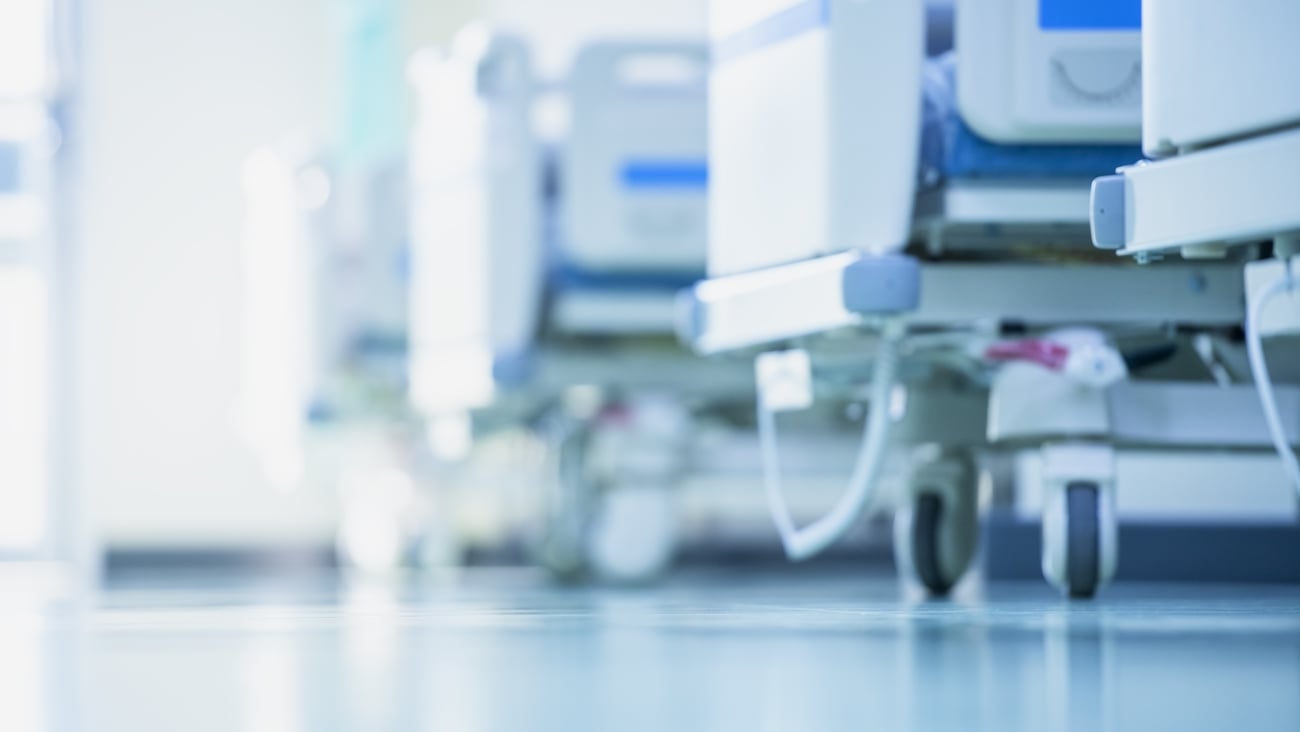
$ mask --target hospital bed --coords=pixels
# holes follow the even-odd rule
[[[962,577],[976,550],[979,457],[993,449],[1034,456],[1034,484],[1017,486],[1041,511],[1042,573],[1071,596],[1089,596],[1113,575],[1117,563],[1116,450],[1125,444],[1177,450],[1192,444],[1259,444],[1262,430],[1223,426],[1185,400],[1211,385],[1169,385],[1130,378],[1173,352],[1164,335],[1187,328],[1211,340],[1242,320],[1242,286],[1231,263],[1193,262],[1148,269],[1097,258],[1088,247],[1089,180],[1138,156],[1141,64],[1136,2],[1077,3],[1037,0],[956,3],[955,55],[926,57],[923,2],[814,0],[760,3],[718,0],[711,5],[715,56],[710,89],[712,198],[708,277],[682,298],[679,331],[699,354],[754,354],[767,495],[788,556],[808,558],[833,543],[872,498],[886,454],[901,445],[918,447],[909,489],[896,499],[895,553],[904,572],[934,593],[945,593]],[[775,423],[779,413],[801,410],[828,396],[869,401],[860,457],[841,501],[818,522],[797,528],[784,507]],[[1174,419],[1194,434],[1171,430]]]
[[[646,41],[589,44],[577,54],[568,77],[556,82],[537,77],[524,39],[475,27],[463,32],[448,54],[423,53],[411,65],[421,109],[412,143],[411,396],[432,437],[450,431],[483,436],[497,427],[527,422],[548,436],[556,457],[540,557],[545,566],[564,576],[591,568],[620,579],[639,579],[659,571],[671,555],[673,531],[669,487],[683,470],[691,408],[704,402],[752,398],[749,369],[702,361],[679,347],[674,335],[675,294],[703,274],[707,215],[705,48],[700,42]]]
[[[415,403],[427,411],[476,406],[553,366],[540,346],[568,339],[672,335],[674,293],[702,273],[706,217],[705,116],[703,90],[703,48],[685,43],[591,44],[577,56],[571,76],[559,84],[535,77],[524,40],[475,28],[460,36],[454,51],[443,59],[431,52],[416,60],[412,71],[423,108],[412,143],[414,191],[412,277],[417,281],[412,306],[416,344],[433,363],[412,368]],[[444,376],[451,366],[458,370],[454,380]]]
[[[1300,5],[1279,0],[1230,7],[1204,0],[1146,0],[1142,7],[1144,68],[1143,149],[1149,160],[1137,159],[1093,183],[1090,214],[1095,245],[1146,262],[1181,255],[1182,260],[1246,258],[1245,283],[1250,305],[1244,321],[1251,371],[1272,443],[1283,465],[1287,481],[1300,492],[1300,468],[1295,457],[1297,406],[1288,390],[1274,385],[1266,357],[1265,339],[1300,332],[1300,298],[1293,287],[1300,246],[1300,110],[1294,80],[1300,71],[1300,54],[1291,35],[1300,24]]]

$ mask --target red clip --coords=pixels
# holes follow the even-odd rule
[[[984,355],[987,360],[998,362],[1021,361],[1033,362],[1052,370],[1059,371],[1064,368],[1070,352],[1067,346],[1051,341],[1036,339],[1027,339],[1018,341],[1010,341],[994,344],[987,349]]]

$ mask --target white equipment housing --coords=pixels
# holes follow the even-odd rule
[[[707,117],[705,108],[706,48],[696,43],[644,43],[590,44],[577,55],[566,90],[570,101],[571,121],[562,159],[560,247],[565,264],[583,271],[604,273],[645,271],[695,274],[703,271],[707,228]]]
[[[1296,90],[1296,73],[1300,66],[1300,46],[1295,43],[1295,30],[1300,27],[1300,5],[1286,0],[1256,0],[1245,5],[1202,0],[1145,0],[1142,7],[1145,30],[1143,37],[1144,68],[1143,147],[1150,157],[1161,158],[1300,124],[1300,94]]]
[[[922,119],[913,115],[921,91],[924,3],[817,0],[760,3],[728,0],[714,3],[715,68],[711,86],[713,199],[709,275],[734,274],[847,250],[877,252],[898,251],[911,235]],[[1130,18],[1138,6],[1128,0],[1086,4],[1047,0],[999,0],[989,3],[958,3],[956,34],[962,72],[957,77],[957,104],[966,123],[988,139],[1004,143],[1108,143],[1137,141],[1140,117],[1140,37]],[[920,223],[977,228],[987,225],[1053,227],[1086,225],[1087,177],[1072,181],[1030,181],[1026,186],[1002,180],[960,180],[925,195],[918,203]]]
[[[712,3],[715,54],[710,93],[710,168],[713,174],[709,268],[710,276],[734,274],[850,249],[883,252],[901,250],[910,232],[913,191],[908,184],[915,176],[920,133],[921,63],[924,56],[923,5],[919,2],[850,2],[843,0],[784,0],[762,3],[745,0],[722,0]],[[854,88],[870,90],[869,94],[843,93]]]
[[[961,74],[958,81],[958,98],[963,118],[980,135],[999,142],[1064,142],[1071,143],[1131,141],[1139,135],[1141,116],[1141,56],[1138,3],[1123,1],[1091,2],[1084,0],[987,0],[957,23],[956,45],[960,50]]]
[[[1170,251],[1198,257],[1222,255],[1228,246],[1256,242],[1300,230],[1300,211],[1294,192],[1300,188],[1300,94],[1295,93],[1295,79],[1300,70],[1300,51],[1291,35],[1300,24],[1300,5],[1286,0],[1262,0],[1245,7],[1204,0],[1148,0],[1143,3],[1144,91],[1144,150],[1158,161],[1136,164],[1094,184],[1092,214],[1094,241],[1097,246],[1140,255]]]
[[[642,41],[592,43],[577,55],[568,82],[555,90],[569,109],[570,126],[558,143],[561,153],[554,172],[558,190],[554,205],[559,223],[553,232],[552,297],[545,319],[550,331],[567,335],[638,336],[672,333],[675,291],[700,277],[704,270],[708,229],[707,52],[698,41]]]

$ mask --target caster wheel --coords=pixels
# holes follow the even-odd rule
[[[1043,520],[1043,572],[1049,582],[1073,599],[1089,599],[1113,577],[1118,555],[1118,531],[1111,498],[1105,486],[1093,480],[1070,480],[1053,490],[1046,505]]]
[[[920,496],[917,500],[911,537],[912,541],[912,557],[914,569],[920,582],[933,594],[941,596],[949,592],[959,577],[954,577],[944,571],[940,561],[940,540],[943,504],[938,495],[926,493]]]
[[[1087,599],[1093,597],[1101,583],[1101,565],[1100,490],[1096,484],[1084,482],[1070,483],[1066,489],[1067,531],[1066,570],[1065,585],[1070,598]]]
[[[934,482],[920,482],[913,490],[912,504],[895,513],[895,555],[900,569],[935,596],[946,596],[965,574],[975,554],[978,534],[978,516],[973,479]],[[963,465],[959,477],[968,478],[970,474]]]
[[[1085,599],[1091,597],[1114,576],[1118,557],[1118,521],[1115,509],[1114,452],[1110,446],[1093,444],[1044,445],[1042,452],[1044,463],[1041,488],[1043,500],[1042,536],[1042,571],[1048,582],[1072,598]]]

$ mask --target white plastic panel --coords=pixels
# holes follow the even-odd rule
[[[1087,189],[1076,181],[1036,181],[954,180],[936,191],[924,193],[918,204],[918,223],[937,223],[949,226],[967,224],[1020,226],[1086,223],[1089,202]],[[934,212],[923,210],[932,207]]]
[[[956,17],[957,77],[959,107],[964,120],[979,134],[997,142],[1061,142],[1066,143],[1135,142],[1140,138],[1141,106],[1141,38],[1137,28],[1123,28],[1139,0],[958,0]]]
[[[710,3],[709,12],[710,34],[714,39],[721,39],[741,31],[779,13],[799,5],[805,0],[714,0]]]
[[[712,73],[710,93],[710,139],[711,209],[708,270],[711,276],[738,273],[826,253],[830,249],[829,117],[828,33],[821,30],[719,66]]]
[[[1215,447],[1221,449],[1257,449],[1267,454],[1271,447],[1271,439],[1256,390],[1250,383],[1225,386],[1203,382],[1145,382],[1127,381],[1110,389],[1109,398],[1114,438],[1128,443],[1177,447]],[[1278,385],[1276,396],[1287,434],[1300,436],[1300,389],[1289,385]]]
[[[623,291],[578,290],[560,293],[553,304],[548,321],[550,327],[557,333],[590,336],[607,336],[656,335],[671,334],[674,328],[676,311],[676,293],[669,291]]]
[[[831,2],[830,89],[830,137],[831,248],[883,253],[902,250],[909,238],[920,144],[922,67],[925,57],[924,0],[841,0]]]
[[[1167,156],[1182,148],[1195,147],[1288,125],[1300,124],[1300,90],[1296,87],[1300,72],[1300,4],[1292,0],[1256,0],[1234,3],[1221,0],[1143,0],[1144,95],[1144,147],[1150,156]]]
[[[701,43],[645,43],[593,44],[579,52],[569,84],[572,121],[562,169],[562,247],[567,264],[584,270],[606,272],[641,270],[700,272],[704,267],[707,231],[707,51]]]
[[[712,199],[709,275],[733,274],[847,250],[886,252],[900,249],[908,239],[919,143],[921,62],[924,56],[923,4],[918,0],[829,1],[821,7],[805,8],[801,18],[819,23],[784,36],[769,26],[742,45],[744,49],[716,60],[710,89]]]
[[[948,264],[926,263],[921,270],[921,307],[907,318],[912,324],[927,327],[948,327],[1016,320],[1035,326],[1096,325],[1183,323],[1235,325],[1244,317],[1243,283],[1238,265],[1218,262],[1201,266],[1168,264],[1158,267],[966,263]],[[862,319],[845,308],[845,274],[862,255],[843,253],[784,266],[710,279],[694,288],[695,302],[680,312],[679,332],[698,352],[709,354],[754,347],[852,326]]]
[[[1271,238],[1276,234],[1300,230],[1300,207],[1295,192],[1300,189],[1300,130],[1290,130],[1125,169],[1125,253],[1174,249],[1184,246],[1247,243]]]

